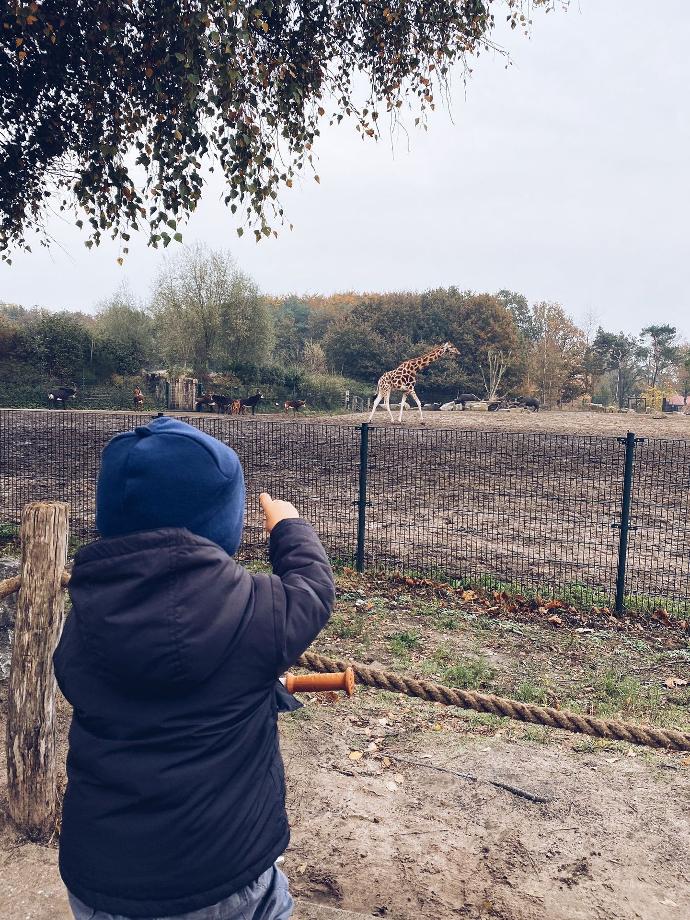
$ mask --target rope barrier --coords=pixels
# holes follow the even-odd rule
[[[358,663],[326,657],[307,650],[297,662],[299,667],[319,672],[345,671],[348,667],[352,668],[357,683],[366,686],[405,694],[409,696],[443,704],[582,734],[604,739],[622,741],[655,748],[690,752],[690,733],[639,725],[627,722],[599,719],[594,717],[518,701],[494,695],[448,687],[438,684],[368,667]],[[0,582],[0,599],[18,591],[22,579],[17,576]],[[71,574],[65,569],[60,584],[66,588]]]
[[[3,599],[18,591],[21,584],[21,576],[15,576],[10,578],[0,581],[0,599]]]
[[[443,686],[435,683],[367,667],[358,663],[328,658],[312,652],[305,652],[297,663],[301,667],[317,671],[337,671],[352,667],[357,683],[374,688],[387,690],[430,701],[509,718],[520,721],[589,735],[594,737],[680,751],[690,751],[690,734],[668,729],[662,729],[613,720],[604,720],[576,713],[530,704],[493,695]]]

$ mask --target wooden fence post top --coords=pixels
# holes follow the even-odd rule
[[[35,509],[50,508],[62,508],[69,509],[69,504],[61,501],[43,500],[38,501],[33,501],[26,504],[23,509],[22,516]]]

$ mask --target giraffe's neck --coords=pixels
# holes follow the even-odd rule
[[[440,346],[433,349],[429,352],[417,358],[404,362],[401,367],[414,371],[421,370],[437,360],[444,354],[444,346]]]

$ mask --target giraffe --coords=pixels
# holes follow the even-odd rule
[[[423,419],[421,403],[414,389],[417,373],[446,354],[459,354],[459,350],[450,342],[445,342],[425,354],[402,363],[397,368],[382,375],[377,384],[377,395],[368,421],[371,422],[376,409],[382,399],[392,422],[393,418],[390,408],[390,396],[392,391],[399,390],[403,392],[398,420],[401,421],[408,394],[413,397],[418,406],[421,418]]]

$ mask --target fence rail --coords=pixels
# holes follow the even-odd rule
[[[690,445],[689,441],[471,431],[266,421],[194,415],[184,419],[235,448],[243,461],[248,487],[247,517],[241,552],[243,559],[264,559],[266,546],[257,497],[263,489],[295,502],[316,527],[333,560],[365,570],[392,571],[569,598],[577,602],[645,608],[662,607],[678,612],[690,610]],[[94,538],[94,497],[101,450],[113,435],[149,421],[151,414],[0,411],[0,536],[8,536],[19,523],[22,506],[33,500],[60,500],[70,503],[73,535],[82,541]]]

